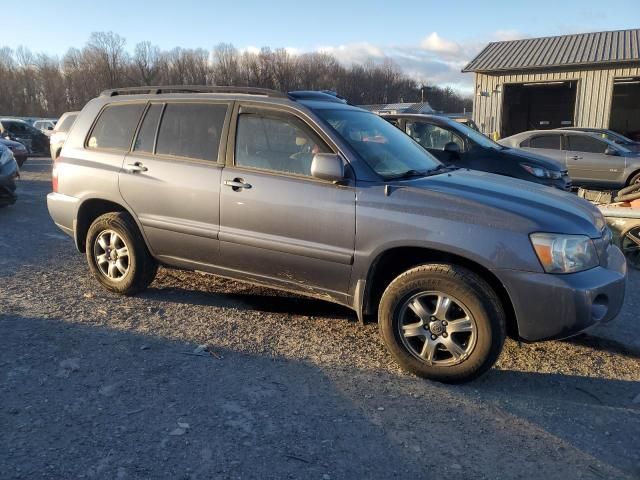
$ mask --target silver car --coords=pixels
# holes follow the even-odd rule
[[[566,166],[574,186],[587,186],[611,188],[620,188],[640,182],[640,155],[623,146],[594,133],[572,130],[533,130],[513,135],[498,142],[504,146],[532,151],[556,160]]]
[[[60,154],[60,152],[70,130],[74,123],[76,118],[79,113],[77,110],[72,112],[67,112],[62,115],[56,124],[50,137],[50,153],[52,159],[56,159]]]

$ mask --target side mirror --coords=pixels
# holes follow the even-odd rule
[[[345,170],[342,158],[338,154],[321,153],[314,156],[311,166],[311,175],[316,178],[336,183],[345,179]]]
[[[605,153],[605,155],[613,156],[617,156],[619,155],[618,151],[614,148],[610,146],[607,146],[607,147],[604,153]]]
[[[460,153],[460,149],[459,145],[455,142],[448,142],[444,147],[444,151],[451,153],[459,154]]]

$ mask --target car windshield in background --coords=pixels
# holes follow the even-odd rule
[[[457,124],[455,128],[460,133],[467,137],[472,141],[480,146],[484,148],[491,148],[497,150],[503,150],[505,147],[493,141],[489,138],[483,134],[466,125],[456,121]]]
[[[439,168],[442,164],[408,136],[391,124],[377,115],[365,111],[320,109],[316,111],[363,159],[375,172],[387,179],[410,174],[418,175]]]

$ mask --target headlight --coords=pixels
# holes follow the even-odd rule
[[[9,149],[7,147],[0,155],[0,166],[2,166],[14,160],[13,152]]]
[[[548,233],[532,233],[530,238],[535,251],[544,269],[548,273],[572,273],[586,270],[597,266],[599,262],[594,244],[589,237],[581,235],[567,235]]]
[[[520,166],[529,173],[539,178],[543,178],[558,179],[562,177],[562,172],[553,170],[549,170],[538,166],[534,166],[527,164],[522,163]]]

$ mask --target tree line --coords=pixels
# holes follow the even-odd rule
[[[92,34],[83,49],[71,48],[61,58],[41,53],[34,53],[23,47],[13,50],[7,47],[0,48],[0,115],[56,117],[67,111],[78,110],[103,90],[118,87],[157,85],[226,85],[259,87],[285,91],[304,89],[336,91],[351,103],[357,105],[402,102],[419,102],[423,97],[434,109],[449,112],[459,112],[465,109],[470,110],[472,101],[449,88],[421,84],[407,75],[389,59],[379,63],[369,61],[363,64],[343,65],[331,54],[318,52],[293,55],[284,49],[263,48],[259,51],[240,51],[230,44],[219,44],[211,50],[175,48],[166,52],[149,42],[138,43],[130,53],[125,47],[126,40],[114,32],[97,32]]]

